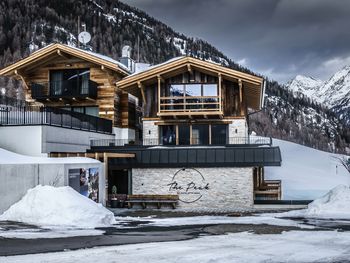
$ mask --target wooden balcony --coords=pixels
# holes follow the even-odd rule
[[[160,97],[159,110],[157,116],[173,116],[178,115],[176,116],[184,115],[182,116],[199,115],[218,115],[222,116],[223,114],[221,104],[221,96],[173,96],[171,97]]]
[[[93,99],[97,99],[97,83],[90,80],[83,83],[79,83],[75,81],[53,81],[42,83],[32,83],[31,86],[32,93],[31,95],[33,99],[40,100],[44,101],[48,99],[52,100],[57,99],[86,99],[88,98]]]

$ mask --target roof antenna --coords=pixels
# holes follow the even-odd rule
[[[83,47],[86,51],[87,49],[87,48],[86,44],[90,42],[91,38],[90,32],[89,34],[86,30],[86,24],[83,24],[82,26],[83,30],[80,34],[79,32],[78,39],[78,41],[83,44]]]

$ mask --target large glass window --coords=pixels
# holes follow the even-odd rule
[[[189,145],[190,143],[190,126],[188,125],[179,125],[178,128],[178,135],[179,145]]]
[[[209,125],[204,125],[192,125],[192,144],[197,145],[208,145],[209,143]]]
[[[67,69],[65,70],[58,70],[50,71],[50,89],[51,95],[72,95],[72,96],[80,94],[88,94],[90,74],[90,69]]]
[[[200,84],[187,84],[185,87],[186,96],[188,96],[197,97],[202,96],[202,85]]]
[[[164,145],[175,145],[176,143],[176,126],[174,125],[164,125],[166,126],[161,126],[161,143]]]
[[[227,136],[227,125],[223,124],[217,124],[215,125],[211,125],[211,144],[216,145],[222,145],[226,144]]]

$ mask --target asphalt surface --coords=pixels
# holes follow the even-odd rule
[[[185,226],[171,226],[164,227],[147,225],[148,221],[126,221],[123,223],[123,228],[98,228],[106,232],[105,234],[96,236],[82,236],[76,237],[54,238],[23,239],[19,238],[0,238],[0,256],[20,255],[38,253],[55,252],[67,250],[71,250],[101,246],[106,246],[130,244],[156,242],[177,241],[190,239],[205,235],[215,235],[248,231],[258,234],[279,234],[284,231],[301,230],[299,227],[274,226],[270,225],[234,224],[189,225]],[[350,221],[322,220],[308,220],[298,219],[304,221],[304,223],[316,226],[316,229],[301,229],[305,231],[330,230],[350,231]],[[143,211],[136,212],[128,212],[123,216],[149,216],[151,215],[161,218],[172,216],[193,216],[196,214],[160,212],[154,215],[154,211],[149,212]],[[0,226],[3,230],[32,229],[36,227],[14,222],[1,222]]]

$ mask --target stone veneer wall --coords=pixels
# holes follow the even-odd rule
[[[241,140],[242,139],[236,140],[235,141],[234,137],[245,138],[248,136],[248,128],[247,123],[245,118],[243,119],[232,119],[232,123],[228,125],[228,136],[230,140],[230,143],[234,144],[237,143],[242,143]]]
[[[157,145],[159,142],[159,128],[157,124],[156,126],[154,121],[143,121],[143,136],[144,144],[152,144]]]
[[[252,208],[254,203],[253,196],[253,177],[252,168],[204,168],[186,169],[185,176],[176,175],[173,179],[175,173],[182,169],[180,168],[148,168],[144,169],[138,168],[132,170],[132,194],[179,194],[180,200],[192,201],[202,196],[199,200],[189,203],[180,201],[178,208],[193,211],[209,210],[218,211],[227,211],[248,210]],[[204,186],[208,184],[208,188],[200,191],[195,194],[186,194],[193,191],[197,192],[191,188],[187,193],[185,188],[192,180],[199,186]],[[170,189],[169,184],[175,181],[179,184],[176,186],[183,186],[182,190]],[[204,181],[198,173],[203,175]]]

